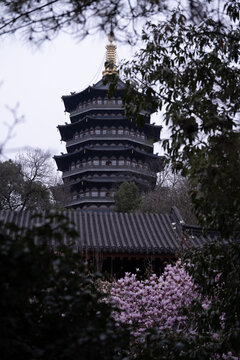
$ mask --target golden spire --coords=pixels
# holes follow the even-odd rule
[[[117,45],[113,44],[114,36],[112,28],[112,23],[110,33],[108,37],[108,39],[110,43],[106,45],[107,52],[106,53],[105,69],[102,71],[103,76],[111,74],[118,74],[118,72],[116,64],[116,46]]]

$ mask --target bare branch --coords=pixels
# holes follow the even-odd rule
[[[16,108],[10,108],[8,105],[7,108],[11,113],[13,118],[13,120],[11,124],[5,122],[3,123],[7,128],[7,133],[4,140],[0,143],[0,155],[4,155],[3,154],[4,149],[7,144],[15,135],[13,132],[17,125],[18,125],[23,122],[24,122],[24,116],[22,115],[19,116],[18,113],[19,104],[18,104],[14,107]]]

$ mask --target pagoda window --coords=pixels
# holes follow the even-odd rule
[[[72,163],[70,169],[73,170],[75,169],[75,163]]]
[[[122,160],[118,160],[118,165],[120,166],[124,166],[124,160],[120,159]]]
[[[106,165],[106,161],[108,160],[105,159],[101,159],[101,165],[104,166]]]
[[[77,131],[74,136],[74,139],[78,139],[79,137],[79,135]]]
[[[78,194],[73,194],[72,199],[75,200],[76,200],[78,196],[76,195]]]
[[[112,160],[112,165],[115,166],[117,165],[117,160],[115,159]]]
[[[98,135],[102,134],[101,133],[101,132],[100,128],[99,128],[95,130],[95,133]]]
[[[104,99],[104,104],[108,104],[108,99]]]
[[[93,160],[93,165],[95,166],[99,166],[99,160],[95,159],[97,160]]]
[[[76,168],[80,168],[80,162],[79,160],[76,164]]]
[[[100,191],[100,197],[105,197],[106,193],[105,191]]]
[[[89,191],[86,191],[85,194],[86,197],[89,197],[90,194]]]
[[[102,104],[102,99],[97,99],[97,104]]]
[[[141,137],[144,141],[145,137],[144,132],[143,134],[142,132]]]
[[[98,197],[98,191],[92,191],[91,193],[92,197]]]
[[[117,102],[117,104],[122,104],[122,100],[120,99],[118,99]]]
[[[102,132],[103,135],[106,135],[107,133],[107,129],[103,129]]]
[[[91,127],[90,132],[91,135],[94,134],[94,129],[92,128]]]
[[[123,129],[118,129],[118,133],[119,135],[123,135],[124,132]]]
[[[132,161],[132,166],[135,167],[136,167],[136,162],[134,161]]]
[[[116,133],[116,129],[111,129],[111,132],[114,136]]]
[[[84,193],[82,191],[79,195],[80,198],[83,198],[84,197]]]
[[[126,165],[129,166],[131,165],[131,162],[128,160],[126,160]]]

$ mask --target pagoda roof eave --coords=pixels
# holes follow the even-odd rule
[[[58,125],[57,127],[61,135],[62,140],[64,141],[68,141],[71,137],[74,130],[74,129],[78,129],[81,124],[81,123],[85,125],[86,124],[85,120],[88,119],[89,124],[93,121],[99,124],[99,120],[105,120],[109,123],[109,119],[104,119],[100,117],[95,117],[87,116],[87,117],[80,120],[76,122],[62,125]],[[142,130],[149,134],[153,134],[154,137],[159,137],[160,139],[160,131],[162,130],[162,126],[160,125],[151,124],[145,123],[145,124],[142,128]],[[120,120],[124,121],[129,120],[124,117],[122,117],[117,119],[118,120]],[[111,119],[111,120],[115,121],[117,120],[115,119]],[[142,127],[138,127],[139,130]]]
[[[86,148],[76,151],[60,155],[57,155],[53,157],[57,164],[59,170],[61,171],[65,171],[68,166],[70,160],[74,161],[79,160],[79,155],[84,155],[93,154],[97,156],[101,153],[109,154],[109,152],[111,156],[115,153],[127,155],[127,154],[131,155],[135,154],[150,158],[154,160],[158,160],[162,158],[164,159],[164,157],[163,156],[159,156],[155,154],[149,153],[139,150],[136,149],[132,147],[84,147]]]
[[[70,153],[66,153],[61,155],[56,155],[55,154],[54,159],[70,158],[75,155],[77,155],[83,153],[85,154],[87,150],[90,153],[108,152],[112,153],[113,151],[116,152],[135,152],[139,154],[146,155],[147,157],[158,158],[159,158],[159,156],[155,154],[149,153],[139,150],[138,150],[131,146],[132,147],[114,146],[97,146],[93,147],[89,146],[84,147],[84,149],[78,150]]]
[[[101,94],[105,94],[108,92],[109,88],[109,84],[104,84],[103,79],[103,78],[95,84],[91,86],[89,86],[85,89],[77,93],[71,93],[71,95],[66,95],[62,96],[62,99],[64,103],[65,107],[65,111],[70,112],[79,102],[79,101],[87,99],[93,96],[96,96]],[[121,79],[119,79],[118,82],[117,89],[116,93],[119,95],[123,93],[125,90],[125,85]]]

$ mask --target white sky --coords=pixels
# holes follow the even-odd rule
[[[3,123],[10,124],[13,120],[11,113],[6,107],[14,108],[18,104],[18,115],[23,115],[25,120],[14,129],[14,137],[8,141],[3,153],[3,159],[14,158],[17,152],[24,151],[25,147],[38,147],[49,151],[54,155],[65,151],[65,143],[60,143],[60,134],[56,127],[69,121],[69,114],[64,112],[64,106],[60,96],[69,94],[73,91],[78,92],[98,81],[101,77],[101,73],[105,59],[105,46],[108,40],[103,36],[88,37],[83,41],[77,42],[68,35],[60,35],[55,40],[45,44],[39,49],[28,43],[24,43],[13,38],[0,39],[0,145],[6,136],[7,127]],[[134,55],[135,50],[124,44],[117,44],[117,50],[118,60],[129,59]],[[160,123],[155,118],[155,123]]]

